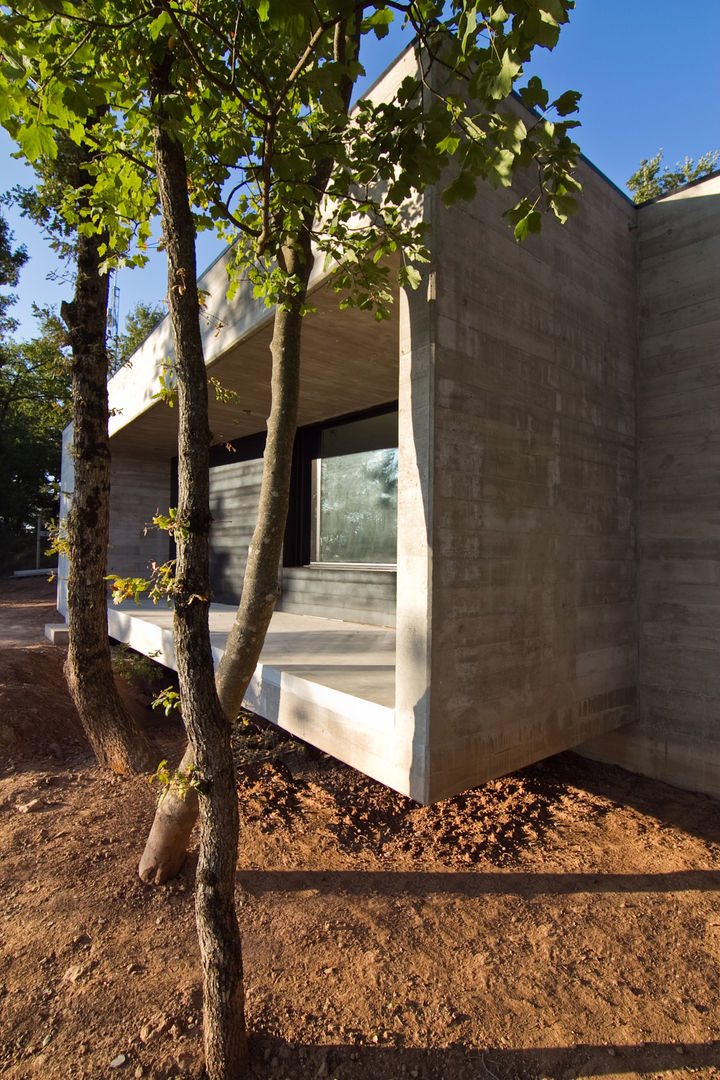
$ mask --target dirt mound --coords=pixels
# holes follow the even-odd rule
[[[31,757],[43,753],[56,760],[69,751],[74,752],[85,744],[77,713],[69,695],[63,672],[64,653],[51,645],[25,649],[0,646],[0,752],[15,759]]]

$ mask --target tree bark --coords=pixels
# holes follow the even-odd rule
[[[140,878],[147,884],[162,884],[179,873],[186,859],[189,839],[199,814],[198,797],[194,788],[171,783],[160,799],[138,870]],[[192,745],[188,746],[177,770],[183,776],[187,776],[195,765]]]
[[[121,775],[152,770],[157,756],[148,738],[123,705],[114,683],[107,628],[107,587],[105,579],[109,528],[110,464],[108,421],[106,328],[108,285],[107,275],[101,274],[98,250],[102,236],[77,235],[77,275],[73,302],[62,304],[61,313],[68,327],[72,349],[72,372],[74,491],[66,523],[69,569],[67,602],[68,606],[69,648],[64,672],[83,727],[99,764]],[[91,181],[87,173],[79,172],[80,185]]]
[[[313,265],[312,234],[315,213],[323,197],[332,172],[333,159],[321,161],[311,186],[317,199],[304,215],[303,223],[294,237],[288,237],[282,253],[288,276],[295,275],[296,288],[285,306],[276,308],[272,344],[271,411],[268,419],[258,516],[248,554],[240,603],[216,675],[217,694],[226,716],[232,720],[237,716],[248,686],[257,665],[279,592],[278,577],[289,502],[293,445],[296,431],[300,383],[302,312],[307,299],[307,289]],[[144,882],[160,884],[174,876],[182,864],[180,849],[187,843],[198,813],[197,804],[177,797],[170,790],[167,808],[160,805],[138,869]],[[359,47],[359,13],[349,31],[343,22],[337,25],[335,39],[335,58],[344,62],[351,53],[356,59]],[[346,110],[350,105],[353,81],[345,76],[340,87]],[[192,745],[183,757],[184,767],[192,763]]]
[[[201,834],[196,883],[196,918],[203,973],[205,1058],[208,1080],[236,1080],[248,1070],[248,1049],[245,1029],[241,945],[234,898],[238,837],[238,804],[229,723],[217,697],[209,630],[209,454],[210,442],[206,375],[200,330],[195,258],[195,231],[187,194],[187,174],[184,148],[166,127],[162,101],[169,88],[170,57],[164,68],[155,72],[153,90],[156,112],[154,135],[155,158],[168,263],[169,307],[173,330],[178,394],[179,491],[176,578],[174,586],[174,633],[182,712],[195,763],[193,782],[199,794]]]

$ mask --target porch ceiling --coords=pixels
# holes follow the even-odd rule
[[[340,311],[337,293],[324,284],[312,295],[317,310],[304,320],[302,335],[302,367],[299,424],[304,425],[381,404],[398,396],[398,347],[399,331],[397,303],[392,306],[390,319],[378,323],[371,314],[353,309]],[[218,402],[211,386],[209,410],[213,442],[220,443],[264,430],[270,403],[270,388],[272,319],[270,311],[268,317],[259,327],[232,346],[208,366],[209,373],[226,389],[238,393],[238,400],[230,404]],[[112,436],[113,451],[131,455],[175,455],[177,439],[177,410],[157,401]]]

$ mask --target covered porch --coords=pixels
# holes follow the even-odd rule
[[[395,630],[391,628],[277,611],[273,616],[260,659],[244,700],[245,706],[284,729],[383,782],[397,785],[399,777],[390,777],[384,750],[395,737]],[[171,608],[149,604],[108,608],[109,636],[175,670]],[[212,604],[210,618],[211,641],[216,665],[222,655],[235,612],[232,605]]]

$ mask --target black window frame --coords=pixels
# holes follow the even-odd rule
[[[290,568],[312,565],[313,561],[311,536],[312,512],[312,473],[313,463],[321,454],[322,435],[325,430],[398,411],[398,400],[367,409],[356,411],[306,426],[298,430],[295,441],[291,477],[291,495],[283,553],[283,566]],[[333,568],[333,563],[322,563],[322,567]]]

